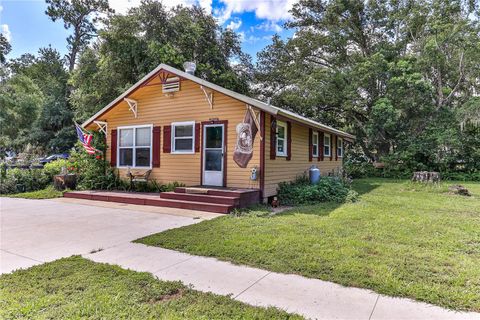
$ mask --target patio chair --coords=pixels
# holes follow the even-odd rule
[[[128,167],[127,176],[130,180],[130,189],[133,190],[135,186],[136,183],[148,183],[150,174],[152,170],[148,170],[143,173],[132,173],[130,169]]]

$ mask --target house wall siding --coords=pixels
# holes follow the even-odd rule
[[[322,175],[326,175],[342,166],[342,157],[335,161],[335,157],[334,150],[336,150],[334,145],[335,139],[332,139],[332,158],[326,156],[322,162],[315,157],[309,162],[309,128],[292,121],[291,160],[287,161],[287,157],[281,157],[277,155],[275,159],[265,158],[265,184],[264,197],[269,197],[277,194],[278,183],[295,179],[295,177],[304,173],[308,173],[310,166],[314,164],[318,166]],[[265,153],[270,155],[271,138],[270,136],[272,119],[270,115],[266,115],[265,128],[266,135],[265,148]]]
[[[227,187],[259,188],[259,181],[250,181],[250,171],[253,166],[260,166],[260,141],[259,136],[255,139],[253,156],[249,163],[247,168],[240,168],[233,160],[233,154],[236,141],[236,125],[243,121],[246,110],[244,103],[215,91],[213,110],[209,105],[199,85],[189,80],[183,80],[181,84],[181,90],[174,93],[173,97],[164,96],[160,85],[144,86],[128,97],[138,102],[138,115],[136,119],[125,101],[121,103],[96,120],[107,121],[109,134],[107,140],[108,148],[106,156],[109,161],[112,152],[110,131],[121,126],[127,126],[148,124],[161,127],[160,167],[152,169],[151,177],[161,183],[166,183],[176,181],[183,183],[189,186],[201,184],[201,151],[194,154],[172,154],[163,152],[164,137],[163,132],[163,127],[169,125],[173,122],[192,121],[199,123],[215,118],[219,120],[228,120],[226,153],[227,183]],[[119,169],[122,177],[126,176],[126,169]],[[95,124],[91,124],[88,129],[97,129]],[[145,171],[145,169],[132,169],[132,171]],[[203,130],[199,130],[201,135]]]

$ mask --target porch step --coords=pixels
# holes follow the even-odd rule
[[[165,199],[180,200],[198,202],[220,204],[224,204],[233,206],[237,207],[240,206],[240,196],[233,197],[229,196],[222,196],[212,195],[201,193],[189,193],[167,192],[160,193],[160,198]]]
[[[185,209],[195,210],[226,214],[232,212],[234,205],[218,203],[205,202],[182,200],[177,199],[159,198],[158,193],[155,195],[139,194],[132,193],[110,192],[82,192],[74,191],[64,193],[64,197],[69,198],[74,198],[92,200],[141,205],[145,205],[167,207]]]
[[[177,187],[173,192],[177,194],[181,194],[198,195],[198,193],[190,193],[192,189],[203,189],[202,195],[211,197],[212,196],[224,197],[239,198],[239,202],[237,207],[244,208],[256,204],[260,203],[260,190],[256,189],[224,189],[210,188],[202,187],[204,188],[181,187]]]
[[[159,199],[145,199],[145,205],[159,206],[166,207],[186,209],[203,211],[228,214],[233,210],[234,206],[232,205],[225,204],[211,203],[192,201],[159,198]]]

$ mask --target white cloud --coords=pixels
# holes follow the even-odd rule
[[[277,33],[280,33],[283,29],[279,24],[273,21],[266,21],[256,26],[256,28],[265,31],[273,31]]]
[[[12,37],[11,36],[11,30],[10,32],[9,27],[7,24],[4,24],[0,25],[0,30],[3,35],[4,35],[7,40],[8,41],[10,42]]]
[[[212,0],[198,0],[198,4],[199,4],[201,8],[205,9],[208,14],[212,13]]]
[[[0,14],[3,10],[3,7],[0,3]]]
[[[247,36],[245,32],[241,31],[242,32],[237,32],[239,36],[239,40],[242,42],[254,44],[255,43],[262,40],[270,40],[272,36],[268,35],[263,36],[259,37],[251,34]]]
[[[207,13],[212,13],[212,0],[164,0],[166,1],[161,1],[163,5],[167,8],[171,8],[175,7],[179,5],[188,6],[198,5],[207,11]],[[139,6],[142,0],[109,0],[110,7],[114,9],[116,13],[125,14],[130,8]]]
[[[298,0],[219,0],[226,6],[220,10],[213,10],[220,24],[225,23],[230,18],[232,14],[240,14],[244,12],[254,12],[257,18],[275,21],[289,19],[291,16],[290,11],[294,3],[298,2]]]
[[[232,20],[231,20],[229,24],[225,27],[234,31],[238,29],[239,29],[242,24],[242,20],[238,19],[240,18],[236,18]]]

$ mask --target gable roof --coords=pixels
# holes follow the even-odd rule
[[[119,96],[83,123],[81,127],[85,127],[89,125],[95,120],[107,112],[114,107],[130,94],[139,88],[141,85],[150,80],[163,69],[182,78],[190,80],[200,85],[221,93],[243,102],[275,116],[282,116],[304,124],[308,126],[326,131],[330,133],[336,134],[349,140],[355,139],[355,136],[329,126],[323,124],[305,117],[293,112],[280,108],[274,106],[222,87],[207,81],[196,76],[185,72],[162,63]]]

